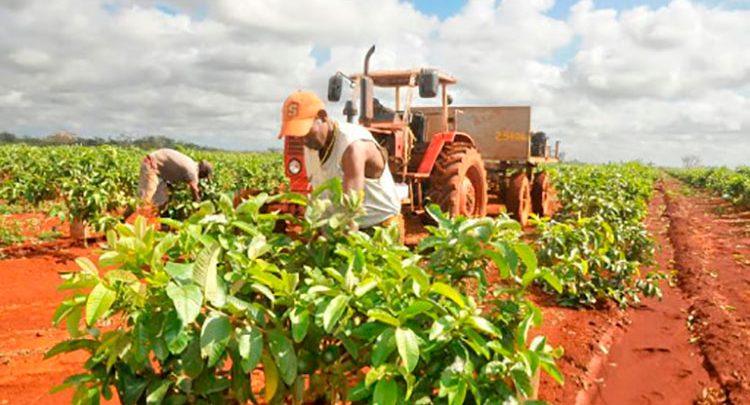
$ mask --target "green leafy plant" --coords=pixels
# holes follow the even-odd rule
[[[23,242],[25,239],[21,231],[20,224],[16,221],[10,221],[0,217],[0,247],[7,246]]]
[[[643,222],[648,212],[648,203],[657,174],[654,169],[635,163],[626,164],[595,166],[567,165],[550,169],[562,208],[553,220],[536,218],[533,222],[536,226],[536,237],[535,244],[541,268],[556,275],[562,284],[562,292],[557,295],[561,304],[573,306],[593,306],[609,298],[621,306],[640,302],[640,295],[661,297],[659,281],[667,277],[664,273],[652,272],[642,275],[640,267],[651,263],[654,249],[654,242],[646,230]]]
[[[608,298],[622,306],[640,302],[640,295],[662,297],[657,281],[667,277],[661,273],[651,272],[642,277],[640,270],[641,262],[628,257],[628,253],[622,243],[617,242],[613,228],[600,217],[588,217],[566,222],[542,220],[536,223],[540,236],[536,241],[540,262],[560,279],[562,286],[562,293],[557,296],[562,304],[570,306],[592,306]]]
[[[62,236],[62,233],[58,231],[53,229],[54,230],[43,231],[38,234],[36,236],[39,240],[44,241],[52,241],[58,239]]]
[[[333,182],[316,191],[308,202],[296,195],[253,197],[234,209],[228,196],[221,196],[216,204],[206,201],[185,221],[165,220],[176,232],[162,234],[138,219],[134,225],[118,225],[107,233],[107,247],[96,264],[80,258],[81,271],[68,274],[61,287],[72,292],[55,313],[54,323],[67,325],[71,338],[57,344],[46,356],[80,350],[89,353],[83,373],[68,378],[60,388],[74,387],[74,403],[96,403],[101,395],[111,399],[113,386],[123,403],[242,403],[256,400],[249,373],[261,365],[265,379],[261,394],[270,403],[350,400],[355,403],[402,404],[523,403],[534,394],[533,377],[543,371],[563,382],[553,360],[562,352],[549,346],[543,336],[527,341],[530,328],[542,321],[539,310],[523,297],[523,287],[538,277],[534,261],[507,220],[447,220],[435,208],[431,211],[441,220],[419,254],[396,244],[396,228],[378,229],[372,237],[350,230],[349,225],[360,212],[361,196],[343,194],[340,182]],[[471,270],[486,261],[505,262],[506,285],[486,300],[467,295],[456,281],[464,278],[441,267],[435,248],[453,238],[465,240],[474,235],[483,243],[441,260],[463,261],[470,277],[479,277]],[[265,202],[285,199],[307,207],[299,238],[273,233],[276,220],[284,217],[260,212]]]
[[[80,220],[93,225],[95,229],[102,230],[110,227],[119,220],[116,216],[110,214],[127,206],[133,206],[135,202],[135,170],[127,171],[117,166],[123,163],[120,157],[120,151],[112,147],[104,146],[97,149],[96,153],[89,153],[59,163],[63,164],[61,171],[62,177],[59,182],[59,191],[65,204],[65,211],[59,212],[60,218],[71,222],[76,220]],[[135,161],[131,159],[129,167],[135,168]]]
[[[41,209],[66,221],[85,221],[95,229],[100,231],[111,228],[122,214],[136,205],[140,161],[148,151],[136,148],[105,146],[90,147],[82,146],[53,146],[45,147],[15,144],[0,146],[0,203],[23,207],[24,211]],[[280,153],[240,153],[199,151],[179,148],[197,160],[206,159],[214,163],[215,170],[211,184],[206,185],[206,197],[215,203],[220,192],[233,192],[246,188],[268,191],[278,188],[286,182],[283,169],[283,160]],[[178,185],[175,191],[175,199],[164,214],[185,220],[200,204],[193,204],[187,192]],[[60,204],[43,207],[51,202]]]
[[[745,166],[732,170],[724,167],[710,168],[674,169],[668,171],[668,173],[694,187],[708,189],[720,194],[725,199],[740,207],[750,207],[750,167]]]
[[[186,183],[170,185],[169,200],[164,208],[162,209],[161,216],[178,220],[184,220],[201,207],[201,203],[207,201],[218,203],[221,193],[216,182],[206,179],[201,179],[199,182],[201,202],[199,202],[193,201],[193,197],[192,192]]]

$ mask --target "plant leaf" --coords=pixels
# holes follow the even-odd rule
[[[110,309],[116,298],[116,293],[101,282],[93,288],[87,299],[86,306],[86,323],[90,326],[99,319]]]
[[[93,276],[98,277],[98,270],[95,264],[89,259],[85,257],[80,257],[75,260],[76,264],[80,267],[82,273],[88,274]]]
[[[262,356],[262,360],[264,373],[265,383],[265,393],[264,393],[266,401],[269,403],[274,396],[278,388],[280,380],[278,370],[275,363],[271,357],[265,351]]]
[[[203,370],[204,366],[204,362],[201,356],[201,351],[200,340],[198,336],[195,336],[188,345],[186,349],[181,356],[183,367],[187,376],[193,378],[197,378]]]
[[[537,266],[537,258],[535,252],[528,244],[520,243],[516,245],[515,244],[514,249],[518,255],[521,259],[525,266],[527,271],[532,271],[536,270]]]
[[[343,294],[334,298],[328,305],[325,310],[323,314],[323,318],[324,330],[329,333],[331,332],[343,314],[347,307],[349,301],[349,297]]]
[[[291,386],[297,376],[297,359],[294,348],[290,340],[278,330],[273,330],[268,333],[269,347],[271,353],[276,361],[276,364],[282,378],[286,385]]]
[[[229,341],[231,330],[231,326],[228,318],[222,314],[212,314],[206,320],[203,325],[200,338],[201,350],[201,356],[208,359],[208,366],[213,367],[221,358],[225,353],[225,349]]]
[[[418,339],[416,335],[411,329],[403,328],[398,328],[395,333],[397,348],[400,355],[408,372],[412,372],[418,363],[420,354]]]
[[[455,389],[449,393],[449,402],[448,400],[449,405],[463,405],[466,397],[467,391],[467,385],[465,381],[461,379],[458,382]]]
[[[389,379],[382,379],[377,382],[374,389],[372,405],[395,405],[397,401],[397,397],[398,393],[397,390],[398,388],[394,380]]]
[[[392,326],[399,327],[401,324],[399,320],[384,310],[380,309],[372,309],[367,312],[367,316],[372,319],[379,321]]]
[[[366,294],[377,286],[377,282],[374,280],[365,280],[357,286],[354,291],[354,295],[357,297],[360,297]]]
[[[500,337],[500,330],[494,325],[489,321],[487,319],[480,316],[472,316],[470,319],[470,323],[478,330],[484,333],[494,337]]]
[[[418,300],[413,302],[405,309],[399,314],[399,319],[402,323],[406,321],[417,315],[426,312],[434,306],[428,301]]]
[[[179,317],[183,325],[187,325],[194,321],[197,316],[199,315],[203,298],[199,287],[195,285],[190,285],[178,286],[177,284],[170,282],[167,287],[166,291],[167,295],[172,301]]]
[[[217,272],[218,258],[222,248],[216,243],[211,243],[204,248],[198,255],[193,265],[194,281],[203,289],[205,297],[214,305],[220,308],[225,304],[225,292],[223,284]]]
[[[247,326],[240,333],[238,338],[239,344],[239,353],[242,359],[242,368],[245,373],[249,373],[256,367],[260,360],[263,350],[263,337],[261,333],[258,329]]]
[[[291,313],[289,317],[292,325],[292,337],[295,343],[299,343],[305,338],[309,325],[310,318],[308,310],[302,308],[296,307]]]
[[[541,275],[544,280],[559,294],[561,294],[563,289],[562,283],[560,279],[553,271],[548,268],[541,268]]]
[[[388,358],[393,351],[396,350],[396,345],[394,329],[389,328],[384,330],[377,339],[374,346],[371,357],[371,361],[373,366],[377,367],[385,363]]]
[[[189,283],[193,278],[193,263],[179,263],[169,262],[164,267],[165,271],[169,274],[171,278],[183,284]]]
[[[157,404],[161,404],[168,390],[171,383],[170,381],[165,379],[166,380],[156,380],[149,386],[147,390],[148,394],[146,399],[147,405]]]
[[[434,283],[430,289],[430,291],[437,293],[451,300],[456,303],[459,307],[464,308],[466,304],[461,294],[457,292],[454,288],[449,285],[444,283],[438,282],[439,283]]]

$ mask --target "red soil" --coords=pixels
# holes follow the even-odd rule
[[[677,183],[669,183],[667,190],[667,212],[672,224],[669,235],[675,248],[676,267],[679,271],[680,286],[689,298],[691,312],[695,318],[694,324],[699,346],[706,359],[705,364],[710,376],[721,386],[721,393],[733,404],[750,404],[750,299],[750,219],[746,213],[738,212],[721,199],[703,196],[680,196]]]
[[[0,215],[0,226],[4,226],[12,230],[18,229],[25,240],[20,244],[25,245],[44,243],[37,238],[40,233],[54,231],[59,233],[61,238],[69,235],[69,230],[67,224],[62,224],[58,217],[50,217],[41,212],[34,212],[32,213],[25,213]]]
[[[3,215],[2,219],[6,226],[19,226],[24,239],[19,243],[4,247],[0,247],[0,259],[15,258],[24,257],[28,255],[38,255],[43,252],[49,252],[53,253],[63,249],[81,245],[85,242],[93,242],[99,235],[93,235],[86,241],[76,241],[70,238],[70,226],[66,223],[62,223],[57,217],[50,217],[41,212]],[[38,237],[40,233],[52,231],[58,232],[59,236],[50,240],[40,240]]]
[[[624,313],[611,304],[599,309],[575,309],[560,307],[548,301],[536,303],[542,307],[543,319],[542,326],[532,332],[536,335],[543,335],[547,337],[548,343],[554,347],[563,346],[565,353],[557,363],[559,369],[565,377],[565,383],[560,385],[545,374],[541,376],[538,397],[553,404],[576,404],[579,393],[592,385],[593,381],[592,375],[600,369],[617,331],[624,326]],[[531,296],[534,301],[538,300],[538,296]]]
[[[665,403],[690,404],[700,397],[703,389],[713,385],[707,372],[703,367],[704,359],[698,347],[690,343],[691,335],[687,327],[687,320],[690,305],[679,289],[663,285],[663,300],[647,299],[637,308],[629,312],[627,329],[619,335],[595,380],[592,388],[581,395],[580,399],[588,399],[595,404],[660,404]],[[644,271],[659,270],[668,272],[674,268],[674,251],[668,238],[669,224],[663,190],[659,188],[651,202],[647,226],[659,246],[655,266]]]
[[[62,225],[58,217],[50,217],[41,212],[35,212],[33,213],[24,213],[4,215],[1,216],[3,221],[7,224],[11,224],[15,222],[20,226],[22,236],[29,238],[33,238],[43,231],[57,231],[64,235],[67,233],[67,227]]]
[[[93,257],[91,249],[73,248],[50,253],[0,261],[0,276],[3,281],[0,296],[0,403],[31,404],[71,403],[72,391],[68,390],[52,395],[48,392],[52,387],[61,383],[68,376],[81,370],[85,357],[80,354],[62,355],[43,361],[44,353],[56,343],[67,337],[67,332],[61,328],[53,328],[51,321],[53,312],[66,294],[55,290],[60,283],[59,272],[77,269],[73,259],[82,256]]]
[[[561,387],[545,376],[541,379],[539,397],[554,404],[629,404],[750,403],[747,380],[750,375],[750,254],[750,214],[733,211],[724,201],[702,195],[682,196],[676,182],[667,182],[651,203],[648,225],[660,248],[657,252],[655,270],[678,270],[678,288],[670,288],[664,283],[664,300],[646,300],[640,308],[623,311],[609,304],[600,309],[578,310],[558,307],[542,293],[533,293],[531,298],[543,308],[544,324],[533,332],[547,336],[551,345],[565,347],[565,354],[558,364],[567,381]],[[27,257],[0,260],[0,274],[4,282],[0,287],[0,403],[46,404],[71,402],[72,390],[50,395],[48,390],[79,369],[83,361],[83,355],[65,355],[43,361],[43,353],[66,336],[65,330],[51,327],[52,313],[65,294],[57,291],[58,272],[75,269],[74,258],[80,256],[95,257],[93,249],[59,247],[55,250],[23,251]],[[417,241],[426,233],[412,220],[407,220],[412,240]],[[253,376],[253,388],[257,393],[262,385],[262,372],[256,371]],[[690,315],[692,329],[687,329]]]

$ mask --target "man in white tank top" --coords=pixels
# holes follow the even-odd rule
[[[404,236],[403,218],[401,214],[401,202],[392,176],[388,166],[385,151],[375,140],[367,129],[359,125],[338,122],[328,116],[324,104],[315,94],[305,91],[298,91],[287,97],[282,110],[282,128],[278,137],[291,136],[303,137],[304,143],[308,149],[307,170],[311,183],[315,187],[335,177],[341,178],[345,193],[354,190],[363,192],[365,215],[357,221],[360,228],[366,230],[376,225],[387,226],[393,223],[398,224],[402,241]]]

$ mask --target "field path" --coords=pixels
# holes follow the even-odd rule
[[[691,404],[702,395],[704,389],[715,385],[703,365],[704,358],[698,346],[689,342],[696,340],[688,326],[690,303],[679,288],[671,288],[663,283],[663,300],[645,299],[642,305],[629,311],[629,325],[612,347],[591,389],[581,396],[580,402],[598,404]],[[659,184],[650,203],[647,227],[655,240],[657,247],[654,267],[643,270],[656,270],[669,271],[674,269],[674,250],[669,236],[670,218],[667,214],[667,204],[663,184]]]
[[[736,211],[723,200],[701,193],[693,193],[675,181],[667,180],[658,186],[652,203],[648,226],[658,244],[657,263],[660,269],[677,270],[677,288],[665,288],[663,301],[646,300],[643,306],[629,312],[630,324],[614,343],[591,389],[581,396],[579,403],[606,404],[749,404],[748,378],[750,374],[750,263],[750,221],[746,212]]]
[[[750,219],[749,212],[736,210],[723,200],[703,194],[684,196],[676,183],[670,183],[667,192],[668,214],[671,222],[670,237],[675,248],[676,265],[679,271],[680,288],[689,297],[694,318],[693,324],[699,345],[706,359],[706,368],[719,385],[730,404],[750,404]]]

